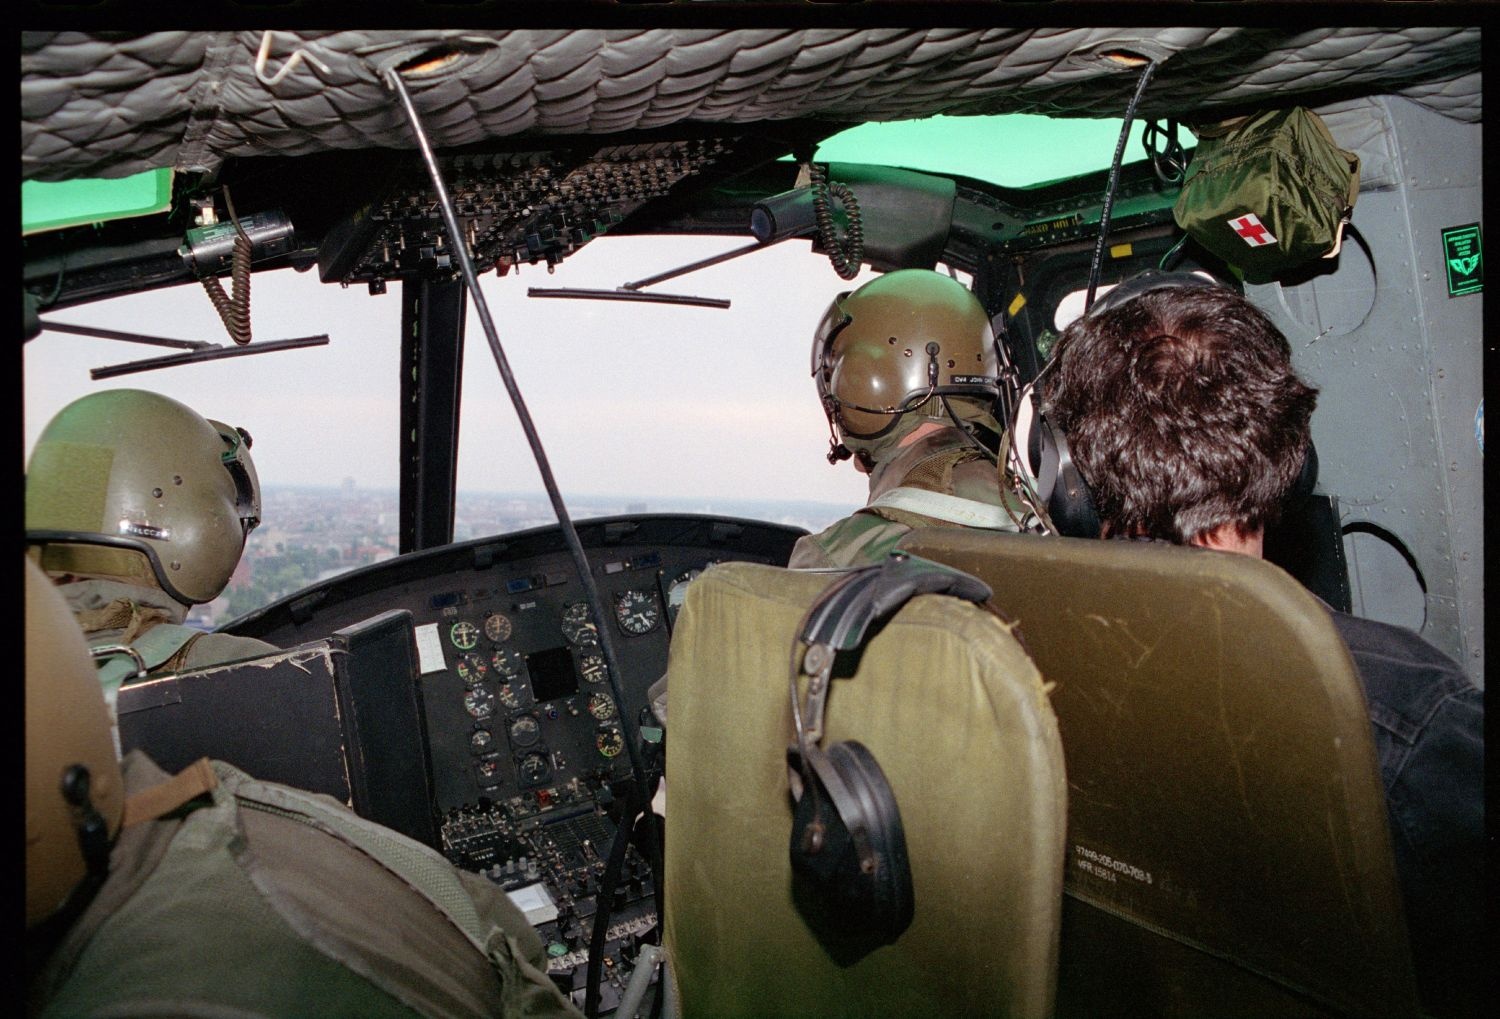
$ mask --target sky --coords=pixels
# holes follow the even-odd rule
[[[729,298],[729,310],[636,303],[528,298],[528,287],[612,288],[740,246],[745,238],[616,236],[592,242],[549,273],[543,265],[480,280],[495,326],[564,494],[634,498],[792,499],[858,506],[866,496],[866,481],[846,463],[831,467],[825,459],[828,430],[808,371],[812,331],[832,297],[875,276],[870,270],[848,283],[804,241],[790,241],[650,287],[652,291]],[[153,389],[252,433],[254,460],[264,485],[338,485],[347,477],[365,489],[397,487],[400,298],[396,284],[384,296],[317,282],[316,271],[257,274],[252,283],[251,320],[257,342],[328,333],[328,346],[189,365],[91,382],[88,369],[165,354],[164,348],[45,332],[24,346],[24,436],[26,456],[51,415],[80,395],[107,387]],[[466,340],[459,457],[459,490],[540,492],[540,480],[471,301]],[[225,344],[228,337],[201,286],[189,285],[49,313],[43,319]]]

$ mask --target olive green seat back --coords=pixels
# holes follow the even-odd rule
[[[914,884],[915,918],[903,935],[844,969],[837,965],[813,936],[793,904],[788,846],[792,819],[785,752],[794,734],[787,677],[797,627],[812,600],[839,574],[732,563],[713,566],[691,585],[674,634],[670,658],[666,756],[665,937],[684,1016],[1044,1016],[1053,1003],[1061,888],[1066,789],[1056,725],[1037,671],[1000,620],[982,608],[955,598],[925,595],[912,599],[866,644],[854,677],[832,680],[823,745],[856,738],[874,754],[892,787],[902,817]]]
[[[1415,1012],[1410,960],[1371,725],[1359,678],[1325,608],[1281,569],[1249,556],[1153,544],[993,534],[947,528],[915,531],[902,547],[986,580],[1048,682],[1064,743],[1070,788],[1060,1000],[1064,1014],[1089,1014],[1103,997],[1117,1003],[1139,994],[1135,1006],[1157,1015],[1300,1014],[1404,1015]]]

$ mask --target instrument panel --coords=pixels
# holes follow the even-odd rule
[[[433,751],[436,801],[443,810],[486,798],[502,800],[516,818],[591,799],[603,785],[630,777],[622,713],[635,719],[646,700],[646,688],[665,672],[670,632],[667,605],[691,569],[670,552],[632,547],[604,555],[594,564],[607,618],[595,620],[570,563],[546,557],[527,573],[494,578],[499,582],[434,593],[429,600],[429,620],[416,623],[424,702]],[[609,627],[624,676],[620,677],[627,704],[617,705],[599,635],[600,626]]]
[[[740,519],[689,515],[639,515],[584,521],[576,526],[602,600],[603,618],[594,618],[559,528],[550,527],[414,553],[334,578],[247,616],[226,630],[290,647],[390,609],[407,609],[414,619],[435,812],[442,818],[498,811],[510,823],[588,807],[631,774],[625,740],[647,703],[647,688],[665,673],[671,633],[686,587],[706,566],[731,559],[784,564],[801,529]],[[620,668],[618,704],[600,645],[600,628],[608,626]]]
[[[484,876],[508,892],[544,940],[551,980],[582,1008],[591,955],[599,947],[599,1014],[608,1014],[623,1000],[642,946],[659,941],[654,879],[643,848],[643,820],[626,829],[625,804],[633,784],[626,740],[637,730],[650,686],[665,673],[671,636],[687,585],[713,563],[739,560],[784,565],[801,529],[732,518],[682,515],[642,515],[585,521],[575,525],[602,602],[600,619],[590,607],[559,527],[549,527],[413,553],[333,578],[236,621],[224,630],[290,648],[393,609],[412,615],[418,663],[418,687],[438,848],[454,865]],[[600,643],[606,627],[618,661],[618,699]],[[361,741],[363,758],[382,753]]]

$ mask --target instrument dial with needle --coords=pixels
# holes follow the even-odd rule
[[[484,622],[484,630],[486,637],[493,642],[498,643],[505,641],[510,637],[513,627],[510,619],[502,613],[496,612],[488,615]]]
[[[517,717],[511,724],[509,731],[510,738],[514,746],[523,748],[534,745],[540,737],[540,726],[538,720],[530,714]]]
[[[596,747],[601,755],[607,758],[613,758],[620,753],[624,745],[623,737],[620,730],[616,727],[611,725],[601,725],[596,732]]]
[[[479,629],[472,623],[465,620],[460,620],[451,626],[449,636],[453,645],[461,650],[466,651],[472,650],[478,642]]]
[[[473,686],[483,679],[488,670],[488,664],[478,655],[467,652],[458,656],[454,669],[467,686]]]
[[[494,695],[482,686],[477,686],[468,690],[464,695],[463,701],[466,711],[474,718],[481,721],[490,717],[494,712],[496,704],[496,699]]]
[[[587,602],[578,602],[570,605],[563,612],[561,626],[562,633],[569,642],[577,646],[596,646],[598,642],[597,628],[591,619]]]
[[[631,635],[640,635],[652,631],[660,622],[660,609],[655,597],[648,590],[630,589],[615,595],[615,613],[617,621],[624,632]]]
[[[585,681],[589,683],[605,683],[608,677],[607,666],[603,657],[598,654],[589,654],[583,656],[579,661],[579,671]]]
[[[607,694],[601,693],[595,693],[590,696],[588,704],[588,710],[598,721],[607,721],[615,717],[616,713],[615,704]]]
[[[491,657],[491,664],[495,670],[498,678],[508,682],[517,680],[521,675],[524,668],[524,659],[515,649],[505,647],[495,649]]]

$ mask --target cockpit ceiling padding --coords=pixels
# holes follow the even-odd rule
[[[165,165],[188,171],[214,170],[226,157],[305,154],[334,149],[414,148],[409,128],[380,78],[385,67],[401,67],[436,146],[458,146],[516,134],[598,134],[667,126],[686,121],[736,124],[797,119],[855,122],[969,114],[1032,113],[1073,117],[1119,116],[1138,75],[1109,54],[1134,54],[1163,60],[1138,115],[1189,119],[1266,103],[1313,105],[1374,94],[1397,94],[1469,123],[1481,119],[1480,30],[1452,27],[1318,28],[660,29],[461,31],[26,33],[21,40],[22,179],[122,176]]]

